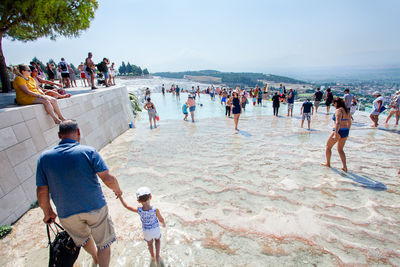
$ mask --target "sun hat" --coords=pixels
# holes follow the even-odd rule
[[[372,94],[375,96],[376,95],[380,95],[382,94],[378,91],[376,91]]]
[[[136,192],[137,199],[142,196],[151,194],[151,192],[149,188],[147,187],[140,187]]]

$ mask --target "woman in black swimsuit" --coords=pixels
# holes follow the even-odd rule
[[[330,88],[329,87],[326,91],[326,102],[325,102],[327,109],[327,115],[329,115],[330,105],[332,104],[333,100],[333,93],[332,93]]]
[[[235,129],[237,132],[238,130],[238,128],[237,128],[242,107],[241,106],[241,100],[238,94],[239,93],[235,91],[233,92],[232,105],[232,113],[234,117]]]
[[[54,68],[55,70],[55,66],[54,63],[47,63],[46,70],[50,81],[53,82],[54,82],[55,78],[55,74],[53,70]]]
[[[153,128],[152,123],[152,119],[154,123],[154,128],[156,128],[156,119],[157,113],[156,109],[154,105],[151,101],[151,98],[149,97],[147,98],[147,102],[144,106],[144,109],[148,111],[149,120],[150,124],[150,128],[151,130]]]

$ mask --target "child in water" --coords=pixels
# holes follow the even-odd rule
[[[182,111],[185,116],[183,120],[187,121],[188,113],[187,108],[187,104],[185,104],[187,103],[183,104],[182,109]]]
[[[138,203],[141,203],[142,207],[136,207],[128,206],[125,202],[121,195],[119,198],[123,206],[129,210],[138,213],[140,217],[142,224],[144,239],[147,242],[149,251],[151,255],[151,261],[154,262],[154,259],[158,264],[162,264],[160,256],[160,244],[161,234],[159,224],[160,221],[163,227],[166,227],[164,219],[161,215],[160,210],[150,205],[150,201],[152,197],[150,189],[147,187],[142,187],[137,190],[136,194]],[[153,243],[153,239],[155,241],[156,257],[154,254]]]

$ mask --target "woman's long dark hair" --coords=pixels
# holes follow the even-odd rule
[[[339,97],[337,97],[333,100],[333,104],[334,104],[336,103],[337,105],[338,110],[341,106],[344,109],[347,114],[349,113],[349,109],[347,108],[345,103],[343,99]]]

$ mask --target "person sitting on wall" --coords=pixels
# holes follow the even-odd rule
[[[31,76],[35,81],[40,90],[41,90],[47,95],[54,97],[58,99],[67,98],[71,96],[71,94],[66,94],[65,90],[55,88],[55,86],[60,87],[62,87],[62,85],[54,82],[48,81],[43,79],[38,76],[38,71],[35,67],[31,66],[29,66],[29,67],[31,71]]]
[[[61,112],[57,102],[57,99],[50,96],[45,95],[43,91],[38,87],[35,81],[30,74],[31,73],[30,69],[27,65],[21,64],[14,67],[14,74],[16,74],[13,84],[13,86],[16,92],[16,102],[20,105],[43,104],[46,111],[52,118],[56,124],[58,124],[65,120]]]

